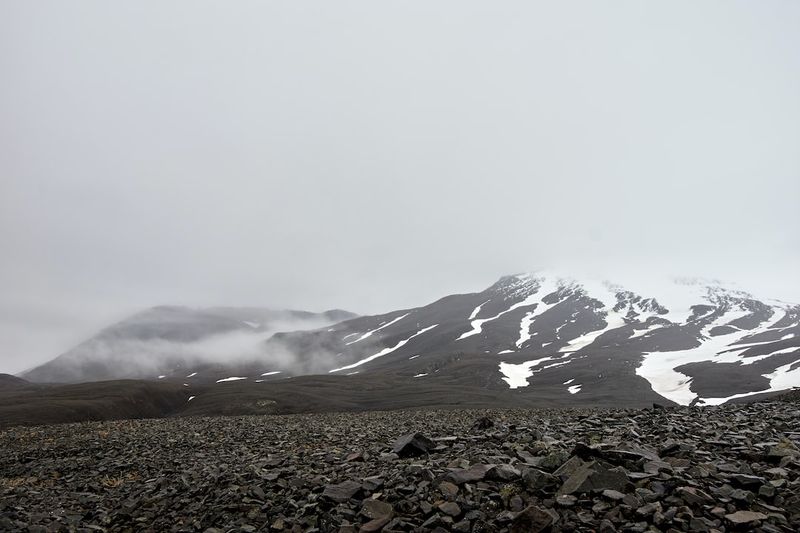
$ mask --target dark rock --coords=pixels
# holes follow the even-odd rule
[[[338,503],[342,503],[346,502],[355,496],[361,489],[361,484],[353,481],[347,481],[337,484],[326,485],[323,491],[322,496]]]
[[[516,494],[509,499],[509,503],[508,508],[513,512],[519,512],[524,509],[525,505],[524,506],[524,501],[520,495]]]
[[[545,510],[539,507],[531,505],[512,517],[510,528],[510,533],[537,533],[551,531],[555,521],[553,516]]]
[[[715,501],[710,495],[701,490],[694,487],[685,486],[676,489],[676,494],[686,503],[691,506],[700,506],[713,504]]]
[[[556,476],[535,468],[528,468],[523,475],[523,480],[528,487],[533,490],[545,490],[555,488],[560,482],[559,478]]]
[[[447,481],[443,481],[439,484],[439,488],[443,495],[451,498],[456,496],[459,490],[457,485]]]
[[[755,527],[759,525],[761,521],[765,520],[768,518],[765,514],[757,512],[740,510],[734,513],[725,515],[725,518],[732,527],[737,528],[746,528]]]
[[[510,481],[519,477],[520,477],[520,471],[510,465],[504,464],[500,464],[494,466],[487,471],[485,476],[487,479],[501,481]]]
[[[756,489],[765,483],[765,479],[757,476],[742,474],[734,474],[729,477],[737,484],[745,488]]]
[[[570,495],[560,495],[556,497],[556,504],[562,507],[574,507],[577,502],[577,497]]]
[[[400,457],[407,457],[427,454],[436,447],[435,442],[420,433],[410,433],[399,438],[392,444],[392,453],[396,454]]]
[[[394,514],[394,510],[392,505],[386,502],[372,499],[368,499],[363,502],[360,513],[364,516],[370,519],[373,519],[385,517],[391,518]]]
[[[641,517],[645,518],[649,517],[657,512],[661,512],[662,508],[660,503],[656,502],[652,502],[641,506],[636,509],[636,514]]]
[[[615,501],[620,501],[625,498],[625,494],[616,490],[607,489],[602,492],[602,495],[610,500]]]
[[[472,431],[484,431],[491,428],[495,426],[494,421],[487,417],[481,417],[475,421],[472,427]]]
[[[624,490],[628,483],[627,476],[624,471],[617,469],[609,469],[596,461],[592,461],[583,465],[570,476],[564,483],[558,491],[558,494],[566,494],[583,493],[595,491],[601,491],[609,489],[621,491]]]
[[[391,504],[377,500],[372,499],[368,499],[363,502],[360,514],[371,520],[361,526],[360,531],[365,533],[369,533],[379,531],[391,520],[394,514],[394,510]]]
[[[487,472],[495,465],[476,464],[467,469],[456,469],[447,474],[447,479],[456,485],[460,485],[466,483],[474,482],[483,480],[486,476]]]
[[[640,459],[650,461],[660,461],[660,458],[656,452],[648,450],[643,447],[626,443],[616,448],[603,451],[602,456],[610,461],[636,461]]]
[[[562,450],[556,450],[537,461],[538,467],[544,470],[552,472],[560,467],[568,461],[570,457],[566,451]]]
[[[563,480],[565,480],[575,473],[584,463],[579,457],[573,456],[557,469],[553,473],[553,475],[558,477]]]
[[[453,502],[444,502],[438,506],[438,509],[445,514],[450,516],[455,517],[461,514],[461,510],[460,506]]]
[[[380,476],[371,476],[363,479],[362,484],[363,489],[368,492],[374,492],[381,489],[384,484],[384,479]]]
[[[589,460],[602,457],[603,451],[601,447],[594,445],[588,445],[582,442],[578,442],[574,447],[571,454],[585,460]]]
[[[451,527],[451,530],[461,533],[469,533],[471,530],[471,522],[468,520],[463,520],[456,523]]]

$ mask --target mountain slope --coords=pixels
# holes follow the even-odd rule
[[[327,373],[339,375],[394,373],[413,379],[437,382],[444,378],[481,387],[515,390],[519,395],[586,403],[636,403],[661,398],[684,404],[695,402],[715,404],[757,393],[777,391],[800,385],[800,307],[779,302],[767,302],[717,283],[698,280],[677,280],[657,294],[591,280],[580,280],[549,273],[505,277],[481,293],[448,296],[424,307],[349,320],[328,329],[275,335],[266,343],[265,351],[290,349],[306,355],[306,365],[293,368],[298,373],[318,372],[323,353],[328,355]]]
[[[252,396],[277,400],[283,412],[325,408],[366,409],[371,405],[412,406],[468,403],[472,405],[645,405],[653,402],[708,405],[770,394],[800,385],[800,306],[758,298],[714,281],[679,280],[651,285],[621,285],[545,272],[504,277],[481,292],[447,296],[425,306],[386,313],[315,324],[314,319],[271,323],[251,310],[203,311],[193,316],[167,308],[119,324],[27,376],[30,380],[55,381],[140,377],[181,383],[196,398],[188,409],[217,409],[212,403],[243,390]],[[125,360],[135,360],[140,374],[132,374]],[[111,345],[114,358],[102,357]],[[217,387],[222,394],[211,393],[207,387]]]
[[[213,367],[252,357],[260,343],[277,331],[316,328],[357,316],[346,311],[337,310],[315,313],[302,311],[220,307],[197,309],[174,306],[161,306],[146,310],[105,329],[95,336],[51,361],[22,374],[25,379],[35,382],[59,382],[68,383],[130,378],[152,379],[181,371],[185,368]]]

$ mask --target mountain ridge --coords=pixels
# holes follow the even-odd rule
[[[358,316],[319,327],[269,332],[246,357],[201,365],[188,363],[148,376],[182,383],[230,386],[233,381],[268,385],[308,375],[373,376],[382,380],[413,381],[415,391],[425,382],[438,391],[457,388],[460,394],[472,387],[525,403],[642,405],[651,402],[715,404],[759,394],[770,394],[800,385],[800,306],[779,301],[760,299],[743,290],[712,280],[685,277],[647,287],[543,271],[504,276],[480,292],[446,295],[426,305],[369,316]]]

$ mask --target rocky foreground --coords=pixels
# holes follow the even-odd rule
[[[800,531],[800,403],[776,401],[727,407],[630,410],[583,410],[407,411],[335,414],[170,419],[91,423],[8,429],[0,433],[0,530],[7,531],[423,531],[498,532],[577,531]]]

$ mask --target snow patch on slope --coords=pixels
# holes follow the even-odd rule
[[[742,339],[771,329],[771,325],[779,320],[775,318],[775,314],[756,329],[752,330],[736,331],[723,335],[709,337],[709,332],[714,328],[750,314],[748,310],[736,309],[725,313],[704,328],[701,333],[701,345],[693,349],[665,352],[655,352],[645,353],[642,363],[636,370],[636,374],[648,380],[653,390],[657,393],[679,404],[687,405],[697,398],[697,394],[691,391],[691,377],[674,370],[678,367],[687,364],[708,361],[719,363],[733,363],[752,364],[757,358],[745,358],[738,354],[740,350],[726,351],[724,350]],[[715,399],[702,398],[707,403]],[[727,400],[722,398],[720,403]]]
[[[378,358],[386,355],[400,348],[416,337],[438,326],[438,324],[433,325],[422,329],[417,332],[406,339],[399,341],[395,346],[386,348],[375,354],[349,365],[334,369],[329,371],[329,373],[337,372],[343,370],[348,370],[362,365]]]
[[[791,371],[791,367],[796,365],[798,362],[792,362],[778,368],[772,373],[762,375],[771,381],[768,388],[764,390],[738,394],[723,398],[702,398],[699,403],[706,405],[720,405],[730,400],[760,394],[777,392],[797,387],[800,382],[800,364]]]
[[[385,328],[390,326],[395,323],[408,316],[411,313],[407,313],[381,325],[377,328],[367,332],[357,339],[353,341],[345,343],[347,345],[351,345],[361,341],[369,337],[375,333]]]
[[[475,308],[471,313],[468,319],[471,320],[475,319],[475,318],[479,313],[483,305],[484,305],[490,301],[492,300],[490,299],[489,299],[484,302],[476,307]]]
[[[549,361],[555,360],[555,357],[549,356],[517,364],[502,362],[499,363],[499,369],[503,377],[502,379],[507,382],[511,389],[529,386],[528,379],[534,374],[533,367],[537,366]],[[560,363],[565,364],[566,362]]]
[[[461,340],[478,334],[482,332],[482,326],[486,323],[496,320],[502,316],[518,308],[531,306],[541,302],[541,298],[555,291],[552,287],[557,287],[555,280],[548,277],[541,280],[540,285],[535,293],[529,295],[522,300],[512,305],[507,309],[490,318],[482,319],[475,319],[471,321],[471,325],[472,329],[464,333],[455,340]]]
[[[241,377],[233,376],[235,377],[230,377],[221,379],[216,381],[216,383],[230,382],[234,381],[243,380],[249,379],[246,377]]]
[[[536,306],[534,310],[527,312],[520,322],[520,338],[515,342],[518,349],[531,338],[531,334],[530,329],[536,318],[559,303],[558,301],[552,304],[547,304],[543,302],[543,298],[555,292],[559,289],[559,283],[552,279],[548,279],[543,282],[536,294],[538,298],[534,303]]]

